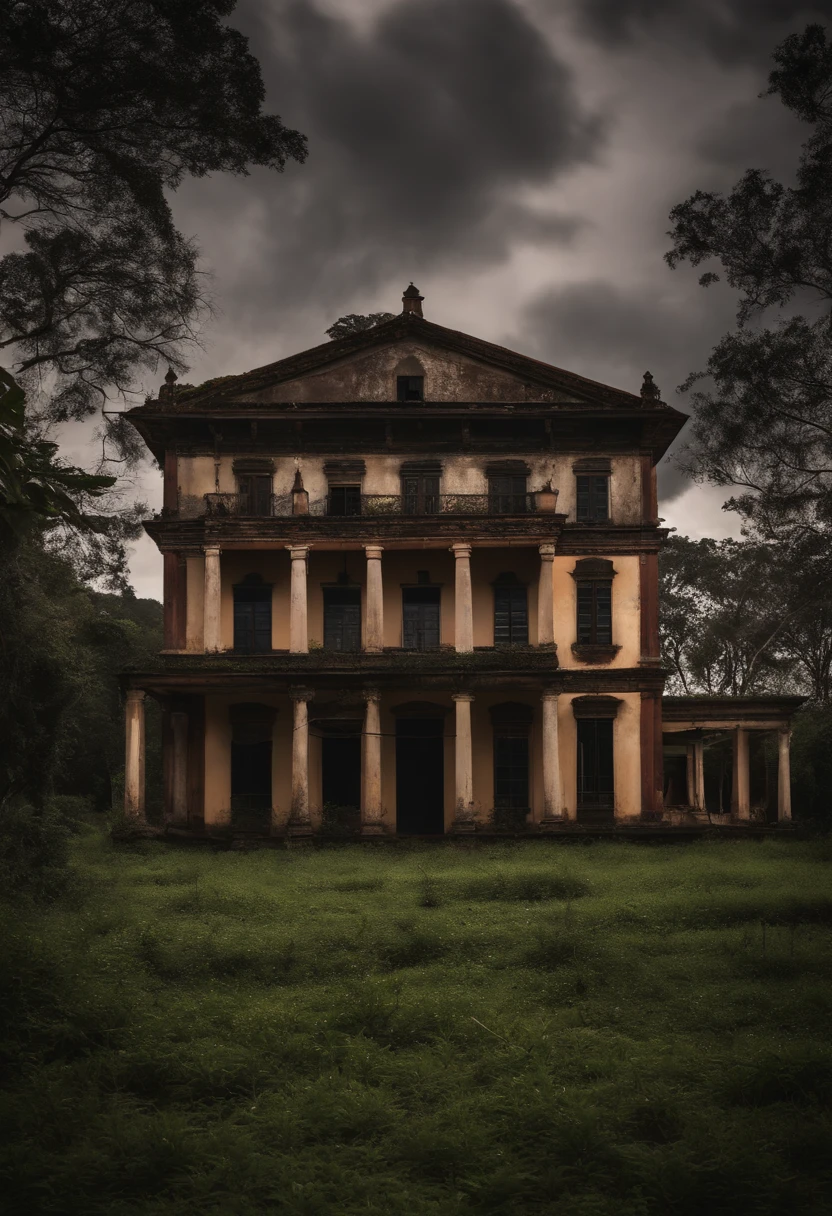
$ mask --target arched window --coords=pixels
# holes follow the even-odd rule
[[[265,583],[259,574],[248,574],[242,582],[233,586],[234,604],[234,650],[241,653],[264,653],[272,650],[272,586]]]
[[[527,588],[513,572],[505,572],[500,574],[494,582],[494,646],[528,645],[528,605]]]

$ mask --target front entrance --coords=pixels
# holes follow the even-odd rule
[[[399,718],[396,724],[396,791],[397,807],[396,830],[398,835],[439,835],[444,833],[444,724],[442,718]]]
[[[322,799],[325,809],[329,807],[359,812],[361,799],[361,736],[328,737],[324,736],[321,740],[322,770]]]

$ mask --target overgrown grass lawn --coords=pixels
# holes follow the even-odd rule
[[[534,842],[483,847],[345,847],[215,854],[179,850],[156,843],[116,848],[92,829],[75,843],[76,883],[57,904],[5,916],[2,1047],[9,1084],[1,1107],[6,1211],[18,1213],[367,1215],[406,1216],[475,1213],[647,1216],[654,1214],[826,1213],[832,1204],[832,1030],[830,845],[822,842],[718,842],[672,847]]]

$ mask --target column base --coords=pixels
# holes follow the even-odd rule
[[[295,837],[304,836],[311,836],[314,830],[310,821],[293,821],[290,819],[286,827],[286,831],[287,835]]]
[[[452,834],[471,834],[475,832],[477,827],[476,821],[472,820],[455,820],[451,827]]]
[[[564,824],[570,822],[565,816],[544,816],[537,825],[538,829],[543,832],[559,828]]]
[[[386,825],[379,822],[372,821],[361,824],[360,833],[361,837],[378,837],[386,834],[387,830]]]

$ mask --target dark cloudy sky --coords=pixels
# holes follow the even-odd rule
[[[424,295],[426,317],[625,389],[638,390],[644,369],[652,370],[668,401],[686,408],[675,387],[704,364],[711,346],[733,321],[733,295],[723,288],[701,289],[691,268],[670,271],[663,261],[670,207],[697,189],[728,189],[746,167],[765,167],[784,178],[793,173],[804,131],[775,98],[762,100],[773,48],[789,33],[832,16],[832,0],[806,5],[790,0],[243,0],[231,20],[248,35],[263,68],[270,108],[309,137],[309,160],[284,172],[188,182],[173,199],[180,229],[196,238],[212,271],[218,312],[193,363],[189,381],[245,370],[323,341],[325,328],[343,312],[399,311],[402,288],[413,278]],[[725,535],[735,529],[717,491],[688,486],[670,465],[661,476],[663,516],[689,535]],[[138,594],[159,594],[160,560],[147,540],[136,551],[133,568]],[[157,475],[147,474],[144,493],[155,503],[161,498]]]

